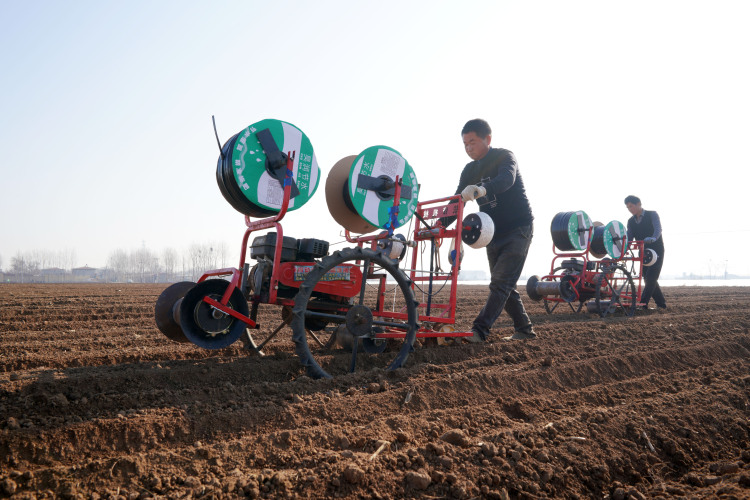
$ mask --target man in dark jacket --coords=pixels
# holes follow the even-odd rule
[[[658,282],[664,259],[664,244],[660,219],[657,211],[647,211],[642,208],[641,201],[638,197],[631,195],[623,200],[628,210],[632,215],[627,224],[627,240],[643,240],[645,249],[653,249],[658,256],[656,262],[649,267],[644,266],[642,271],[645,284],[641,296],[641,302],[646,308],[652,297],[658,309],[666,309],[667,307],[665,299]]]
[[[489,147],[492,139],[490,126],[485,120],[475,119],[467,122],[462,131],[463,144],[468,155],[473,161],[464,166],[456,192],[461,194],[464,202],[473,200],[477,202],[480,210],[490,216],[494,223],[494,235],[486,250],[491,273],[490,292],[485,305],[474,321],[472,329],[473,336],[465,338],[470,342],[478,343],[486,340],[494,323],[504,309],[513,320],[515,332],[509,339],[524,340],[537,338],[516,287],[526,259],[533,235],[533,217],[522,179],[513,153],[505,149]],[[441,220],[446,227],[454,221],[454,217]]]

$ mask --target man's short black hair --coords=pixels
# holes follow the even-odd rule
[[[483,139],[492,134],[490,126],[487,121],[477,118],[468,121],[464,126],[461,133],[462,136],[473,131],[479,138]]]
[[[630,203],[635,204],[641,203],[641,199],[634,195],[630,195],[625,198],[624,202],[626,205]]]

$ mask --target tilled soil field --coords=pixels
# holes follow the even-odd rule
[[[264,357],[251,354],[241,343],[214,352],[168,340],[154,325],[154,303],[166,285],[4,285],[0,285],[0,496],[15,498],[557,498],[750,497],[750,287],[678,287],[665,289],[670,308],[665,312],[642,312],[631,318],[601,318],[560,309],[549,316],[540,304],[524,300],[540,337],[532,341],[504,341],[501,336],[512,333],[507,316],[500,317],[489,343],[480,345],[426,346],[415,349],[404,368],[388,372],[375,368],[320,381],[306,377],[290,344],[290,329],[284,328],[278,342],[269,344]],[[485,286],[461,286],[457,328],[467,330],[486,297]],[[260,311],[261,333],[269,334],[280,322],[279,308],[267,307]]]

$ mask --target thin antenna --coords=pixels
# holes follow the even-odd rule
[[[220,154],[220,155],[223,160],[225,156],[222,150],[221,143],[219,139],[215,121],[215,118],[213,114],[212,117],[213,126],[217,142],[218,148],[219,146]]]

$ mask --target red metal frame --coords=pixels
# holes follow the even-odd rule
[[[414,290],[418,283],[450,281],[449,299],[448,303],[429,303],[421,303],[417,305],[420,327],[417,333],[417,338],[442,337],[470,337],[473,332],[440,332],[433,329],[433,324],[448,325],[455,325],[455,313],[457,302],[457,281],[460,268],[460,258],[454,259],[450,273],[443,275],[431,274],[424,276],[416,269],[419,251],[413,250],[409,275]],[[464,206],[460,195],[456,195],[417,203],[416,213],[421,217],[415,217],[416,221],[412,237],[417,247],[422,243],[434,239],[440,240],[453,238],[460,243],[463,229],[462,223]],[[377,311],[373,311],[373,316],[392,319],[407,319],[408,314],[404,311],[388,311],[384,309],[386,289],[386,277],[380,277],[378,287]],[[362,246],[369,242],[374,249],[378,242],[388,236],[382,234],[353,237],[347,229],[345,233],[348,242]],[[458,222],[453,230],[439,226],[433,228],[425,224],[425,222],[449,216],[456,216]],[[405,338],[405,332],[392,331],[375,334],[375,338]],[[396,193],[394,197],[394,206],[400,202],[400,184],[397,177],[396,184]],[[433,309],[442,312],[437,315],[432,313]],[[455,245],[456,249],[460,252],[460,245]]]
[[[629,241],[620,258],[616,259],[608,257],[600,258],[594,257],[590,250],[591,238],[585,250],[578,252],[559,252],[553,242],[553,251],[554,255],[550,267],[550,273],[540,278],[540,281],[558,281],[563,278],[564,274],[555,274],[556,262],[561,259],[570,258],[582,258],[583,271],[576,277],[572,277],[571,282],[577,298],[571,302],[581,301],[581,291],[590,294],[595,293],[597,277],[603,272],[602,268],[604,263],[624,263],[626,267],[629,262],[631,277],[636,285],[636,299],[637,305],[641,305],[642,277],[644,247],[642,241]],[[545,296],[544,300],[551,302],[568,302],[562,298],[554,296]],[[614,277],[612,273],[608,273],[608,278],[616,287],[621,278]],[[589,261],[595,264],[594,270],[589,270]]]
[[[295,152],[289,152],[282,205],[278,213],[269,218],[252,221],[249,216],[245,217],[246,230],[243,236],[238,268],[224,268],[205,272],[199,279],[199,283],[211,277],[229,276],[227,289],[220,301],[204,296],[203,301],[222,312],[244,322],[251,328],[258,327],[254,320],[228,307],[227,303],[234,290],[239,288],[247,258],[247,250],[250,234],[256,231],[273,228],[277,231],[267,304],[294,305],[293,299],[278,296],[279,285],[297,287],[300,282],[296,275],[298,267],[316,264],[304,262],[281,262],[284,235],[281,221],[287,213],[291,194],[291,181]],[[449,303],[422,303],[418,305],[418,321],[421,325],[416,337],[462,337],[471,336],[472,332],[440,332],[432,329],[433,324],[450,325],[455,323],[457,280],[460,268],[460,258],[455,258],[449,273],[441,275],[432,272],[427,275],[419,275],[416,269],[418,253],[415,249],[412,253],[410,276],[413,291],[418,283],[450,281]],[[413,234],[413,244],[417,247],[434,238],[440,240],[452,238],[460,243],[462,234],[463,206],[459,195],[418,203],[417,212],[422,220],[417,219]],[[347,300],[359,293],[362,284],[373,271],[374,267],[361,271],[358,263],[341,265],[349,267],[350,280],[344,281],[318,282],[314,290]],[[372,311],[374,317],[393,319],[408,319],[407,311],[385,311],[386,277],[382,274],[378,279],[377,309]],[[346,241],[362,246],[367,242],[373,248],[389,234],[352,237],[346,229]],[[455,216],[459,222],[454,229],[447,229],[438,224],[435,228],[425,225],[425,222],[448,216]],[[406,333],[397,329],[376,334],[376,338],[404,338]],[[397,176],[395,184],[394,207],[398,207],[400,203],[401,181]],[[455,248],[460,251],[460,244]],[[433,309],[439,313],[432,314]]]
[[[427,241],[431,242],[433,238],[437,239],[452,238],[457,242],[461,242],[463,228],[462,224],[464,206],[459,194],[451,197],[447,197],[418,203],[417,212],[421,216],[416,219],[413,237],[416,242]],[[428,312],[428,304],[422,302],[418,306],[419,310],[424,309],[425,313],[419,315],[419,321],[446,324],[454,324],[457,299],[457,281],[460,268],[460,244],[454,246],[458,254],[452,265],[450,273],[442,276],[431,274],[427,276],[418,276],[417,266],[418,252],[412,252],[410,278],[413,283],[440,281],[450,281],[449,303],[430,303]],[[454,229],[447,229],[439,226],[437,233],[428,226],[424,226],[423,220],[427,221],[450,216],[456,216],[457,222]],[[451,332],[454,334],[449,336],[470,336],[472,332]],[[432,307],[443,312],[439,315],[430,314]]]
[[[226,306],[233,291],[239,287],[242,271],[245,266],[249,237],[252,232],[275,227],[277,232],[271,281],[269,302],[276,303],[280,269],[280,261],[283,244],[283,229],[280,222],[286,214],[290,199],[294,160],[297,152],[288,152],[282,203],[279,212],[271,217],[252,222],[249,216],[245,215],[245,223],[247,227],[243,237],[238,268],[227,268],[209,271],[205,272],[198,280],[198,284],[210,277],[231,275],[227,288],[220,303],[206,296],[202,300],[224,313],[228,314],[245,323],[251,328],[255,328],[258,324],[250,318],[237,312]]]
[[[637,303],[638,306],[642,306],[641,298],[643,282],[643,259],[645,251],[644,242],[640,240],[633,240],[628,243],[628,247],[624,253],[621,261],[626,262],[630,262],[630,273],[634,283],[637,281],[636,291]]]

